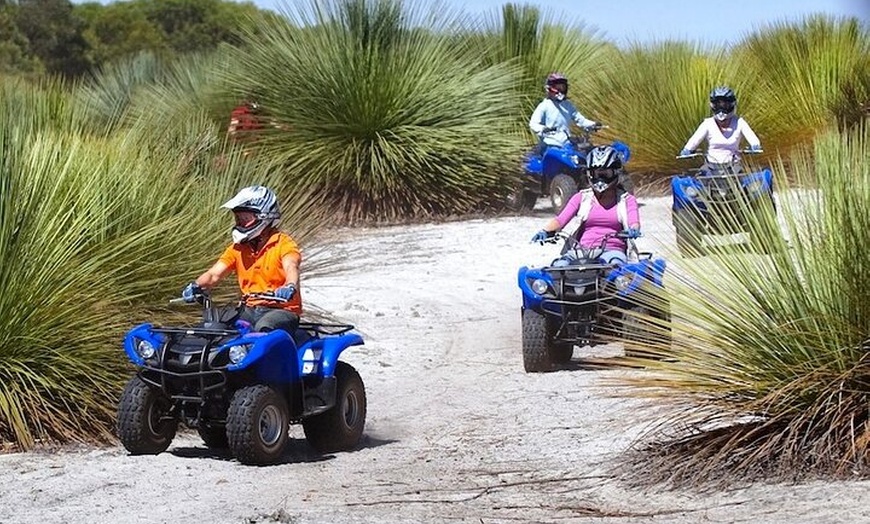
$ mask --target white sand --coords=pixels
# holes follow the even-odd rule
[[[796,486],[756,484],[750,488],[715,494],[632,491],[604,475],[614,458],[640,433],[638,403],[612,398],[597,379],[614,374],[644,371],[575,369],[546,374],[526,374],[522,369],[517,268],[525,263],[539,265],[551,259],[558,248],[531,245],[527,241],[551,214],[543,209],[534,216],[340,232],[343,240],[335,249],[352,267],[338,276],[305,280],[306,298],[356,326],[366,337],[366,346],[350,349],[343,358],[357,367],[367,386],[369,412],[363,448],[355,452],[319,456],[307,446],[300,428],[293,427],[285,464],[269,467],[245,467],[227,457],[211,454],[194,434],[180,435],[166,454],[131,458],[121,447],[0,455],[0,524],[37,523],[249,523],[536,522],[787,523],[870,522],[870,483],[813,483]],[[657,250],[673,245],[668,198],[646,199],[641,210],[646,235],[640,246]],[[619,346],[596,349],[601,356],[621,354]]]

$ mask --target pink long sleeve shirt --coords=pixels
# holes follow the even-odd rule
[[[581,226],[582,232],[578,243],[585,248],[596,248],[600,246],[601,240],[606,234],[622,231],[633,224],[636,228],[640,226],[638,206],[634,195],[628,194],[625,198],[628,223],[624,226],[620,223],[617,212],[618,202],[607,208],[603,207],[596,198],[592,197],[592,206],[588,216]],[[578,213],[583,197],[583,192],[579,192],[570,199],[563,210],[556,218],[561,228],[565,227]],[[618,250],[625,251],[627,247],[625,240],[620,238],[612,237],[606,241],[605,250]]]

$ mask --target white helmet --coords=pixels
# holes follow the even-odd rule
[[[268,227],[276,225],[281,217],[281,213],[278,204],[277,197],[273,191],[263,186],[250,186],[243,189],[220,207],[232,210],[236,215],[236,223],[232,230],[232,236],[234,243],[241,243],[255,239]]]

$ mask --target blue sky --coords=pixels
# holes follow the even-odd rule
[[[870,0],[640,0],[617,0],[608,2],[585,0],[541,1],[514,2],[536,5],[553,16],[563,16],[572,22],[581,21],[602,31],[608,39],[618,44],[624,44],[636,41],[641,43],[666,39],[690,40],[713,44],[735,43],[755,28],[776,20],[795,19],[807,14],[820,12],[840,16],[856,16],[870,24]],[[473,14],[496,13],[508,0],[441,0],[445,5]],[[262,8],[278,10],[285,0],[252,0]]]

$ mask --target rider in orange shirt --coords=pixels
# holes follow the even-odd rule
[[[240,318],[251,323],[256,331],[283,329],[292,336],[298,326],[302,308],[299,278],[299,268],[301,261],[301,253],[295,241],[276,227],[281,215],[276,196],[272,190],[262,186],[249,186],[221,206],[234,212],[235,224],[232,231],[233,243],[224,252],[213,266],[184,288],[182,296],[187,302],[193,302],[202,290],[212,288],[232,271],[236,272],[242,294],[261,293],[271,293],[287,302],[279,302],[248,298]]]

